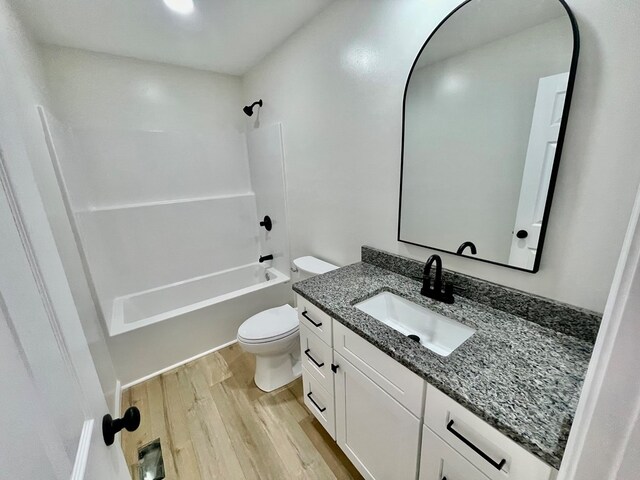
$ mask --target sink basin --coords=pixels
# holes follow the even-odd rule
[[[389,292],[383,292],[355,305],[355,307],[392,328],[405,335],[417,336],[421,344],[438,355],[446,357],[474,334],[475,330],[460,323],[416,304],[408,300]]]

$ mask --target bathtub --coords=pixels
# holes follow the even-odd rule
[[[127,332],[184,314],[232,299],[252,292],[289,281],[289,277],[274,268],[267,268],[258,262],[226,270],[119,297],[114,300],[109,332],[111,336]]]

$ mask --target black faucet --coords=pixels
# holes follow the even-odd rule
[[[262,263],[265,261],[269,260],[273,260],[273,256],[274,255],[270,254],[265,256],[260,256],[259,258],[259,262]]]
[[[426,261],[423,274],[423,285],[421,291],[421,295],[449,304],[454,303],[453,290],[453,284],[445,284],[443,292],[442,269],[442,261],[439,255],[434,254]],[[434,261],[436,264],[436,270],[433,288],[431,288],[430,275],[431,268]]]
[[[466,241],[460,245],[456,253],[458,255],[462,255],[464,251],[467,247],[469,247],[472,255],[476,255],[477,254],[477,250],[475,245],[470,241]]]

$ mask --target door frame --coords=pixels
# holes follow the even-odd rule
[[[632,460],[640,447],[638,432],[640,428],[640,381],[637,376],[637,367],[640,363],[640,283],[640,188],[637,193],[632,213],[591,359],[559,473],[558,480],[581,480],[622,479],[623,469],[628,461]]]

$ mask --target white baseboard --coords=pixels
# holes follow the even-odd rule
[[[181,366],[185,364],[222,349],[234,344],[238,342],[236,339],[196,355],[169,366],[150,374],[121,386],[121,391],[125,390],[143,382]]]

